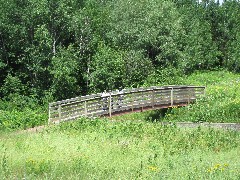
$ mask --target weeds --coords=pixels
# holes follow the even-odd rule
[[[50,127],[39,133],[25,134],[18,134],[6,132],[1,132],[0,139],[0,159],[0,176],[6,179],[123,179],[240,179],[240,160],[238,159],[240,150],[240,132],[231,130],[221,130],[201,127],[194,129],[180,129],[174,125],[163,125],[160,121],[206,121],[239,122],[239,96],[239,84],[235,81],[240,76],[225,72],[213,72],[209,73],[195,74],[185,80],[186,84],[202,85],[207,82],[207,97],[202,99],[191,105],[185,108],[175,108],[162,111],[153,111],[129,114],[109,119],[101,118],[94,119],[82,118],[76,121],[63,123],[57,126]],[[8,110],[2,110],[0,116],[0,123],[2,127],[17,128],[23,128],[42,123],[42,114],[38,116],[36,112],[32,112],[34,120],[28,115],[6,112]]]
[[[7,176],[9,172],[8,162],[7,149],[4,144],[3,144],[1,148],[2,149],[1,152],[2,150],[1,165],[1,170],[0,174],[2,174],[2,177],[5,177],[3,178],[7,177]]]
[[[221,176],[230,179],[236,176],[240,171],[236,170],[240,163],[236,158],[240,148],[240,134],[236,131],[225,131],[208,128],[188,129],[180,129],[173,125],[163,125],[157,122],[135,121],[111,122],[97,118],[95,123],[91,122],[87,119],[82,118],[78,121],[65,123],[37,134],[26,134],[18,135],[4,136],[3,141],[7,150],[11,149],[11,153],[8,153],[7,160],[8,177],[20,177],[40,179],[46,177],[54,179],[58,178],[71,179],[75,179],[79,178],[84,179],[136,179],[163,178],[177,179],[181,175],[183,180],[189,176],[193,178],[216,178],[220,176],[211,174],[206,170],[213,168],[214,164],[229,165],[224,171],[219,171]],[[24,148],[19,148],[19,144],[23,144]],[[4,149],[1,149],[0,154],[4,154]],[[232,171],[232,174],[227,173]]]
[[[234,74],[226,72],[209,72],[207,73],[200,73],[202,74],[197,73],[193,75],[186,80],[186,83],[191,84],[198,85],[207,83],[206,86],[206,97],[201,99],[197,100],[197,102],[187,107],[183,108],[172,109],[165,117],[164,121],[174,121],[172,122],[181,121],[204,122],[240,122],[240,92],[239,75]]]

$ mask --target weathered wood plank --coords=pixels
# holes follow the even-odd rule
[[[88,95],[64,100],[55,102],[49,104],[49,122],[62,120],[63,121],[82,116],[105,115],[110,115],[115,112],[132,110],[140,108],[150,107],[154,108],[155,105],[170,106],[174,106],[174,104],[183,103],[189,103],[195,101],[199,97],[205,94],[205,87],[195,86],[176,86],[172,86],[155,87],[157,86],[147,87],[143,87],[131,89],[124,89],[120,92],[117,90],[110,92],[103,97],[102,98],[102,93]]]

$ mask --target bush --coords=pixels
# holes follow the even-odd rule
[[[0,129],[4,130],[17,129],[24,129],[44,124],[47,120],[47,114],[45,110],[44,111],[45,106],[41,107],[38,103],[35,97],[29,97],[21,95],[15,94],[10,94],[9,96],[5,98],[7,100],[1,100],[0,103]]]
[[[0,110],[0,129],[4,130],[21,129],[31,128],[37,126],[41,125],[45,123],[46,123],[47,118],[47,114],[43,112],[42,111],[41,109],[33,111],[32,109],[27,108],[21,111],[16,110],[8,111],[4,110]]]

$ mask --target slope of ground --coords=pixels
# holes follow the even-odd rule
[[[188,107],[175,109],[169,113],[165,119],[167,121],[185,121],[200,122],[198,121],[205,122],[234,122],[239,123],[240,121],[240,74],[234,74],[229,72],[221,71],[219,72],[217,71],[215,72],[195,73],[186,79],[185,82],[186,84],[201,85],[206,85],[206,97],[197,101],[198,102]]]
[[[182,80],[182,84],[207,85],[207,96],[189,107],[172,109],[161,111],[152,111],[141,113],[128,114],[123,116],[115,117],[111,119],[79,119],[78,121],[63,123],[57,126],[48,127],[37,133],[21,132],[23,133],[13,133],[2,132],[0,135],[0,176],[4,179],[99,179],[236,179],[240,179],[240,161],[238,157],[240,156],[240,131],[215,129],[203,127],[193,129],[187,128],[179,128],[174,125],[162,125],[158,120],[171,121],[188,121],[227,122],[239,122],[239,75],[234,74],[222,71],[224,72],[216,72],[196,73],[189,77]]]
[[[170,179],[240,179],[240,173],[239,169],[240,163],[238,158],[240,150],[240,132],[228,130],[223,131],[209,128],[185,129],[180,129],[174,126],[163,126],[159,123],[155,123],[143,121],[136,122],[132,121],[111,122],[107,119],[97,119],[93,120],[85,119],[81,119],[74,122],[62,123],[61,125],[48,128],[38,133],[27,133],[18,134],[14,133],[1,135],[0,148],[0,176],[6,179],[60,179],[147,179],[151,178]]]
[[[207,72],[197,72],[187,77],[183,77],[182,79],[179,79],[177,84],[190,85],[202,86],[206,86],[206,98],[198,99],[196,103],[190,105],[190,106],[178,108],[151,111],[142,113],[129,114],[119,117],[114,117],[115,120],[145,120],[154,121],[177,122],[214,122],[219,123],[223,122],[227,123],[240,123],[240,74],[235,74],[225,71],[211,71]]]

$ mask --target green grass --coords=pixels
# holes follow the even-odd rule
[[[206,86],[206,98],[198,99],[197,102],[185,108],[172,109],[129,114],[112,118],[115,120],[144,120],[151,121],[155,120],[160,121],[169,121],[173,122],[182,121],[200,122],[240,122],[240,75],[225,71],[210,71],[208,72],[197,72],[191,75],[182,78],[178,77],[176,84],[193,85]],[[44,124],[47,122],[47,107],[33,106],[34,103],[24,98],[15,97],[12,102],[6,102],[0,101],[0,130],[7,130],[24,129]],[[24,107],[23,104],[29,104],[34,107]],[[156,85],[155,83],[150,85]]]
[[[79,121],[64,123],[58,126],[48,128],[42,132],[38,133],[3,133],[0,137],[0,176],[6,179],[56,179],[60,178],[65,179],[240,179],[240,160],[238,159],[240,150],[240,133],[236,131],[217,130],[204,128],[190,129],[180,129],[174,126],[163,126],[159,123],[155,123],[143,121],[130,121],[112,122],[108,120],[100,119],[91,120],[87,119],[80,119]]]
[[[109,119],[79,119],[78,121],[63,123],[57,126],[51,126],[42,131],[37,133],[18,132],[8,132],[4,131],[0,132],[0,179],[123,179],[234,179],[240,179],[240,161],[238,157],[240,156],[240,132],[231,130],[223,130],[199,127],[194,129],[182,128],[178,128],[173,125],[164,126],[158,121],[191,121],[195,122],[199,121],[216,122],[240,122],[240,87],[239,83],[240,79],[240,75],[231,73],[224,71],[219,72],[197,72],[188,77],[181,79],[178,84],[207,85],[206,97],[187,107],[128,114],[121,116],[116,116]],[[12,111],[5,109],[0,112],[0,125],[13,129],[19,129],[32,126],[31,118],[35,117],[32,125],[38,124],[38,116],[43,123],[45,115],[33,112],[34,116],[26,115],[22,112],[11,113]],[[9,113],[1,113],[8,110]]]
[[[185,79],[185,84],[200,85],[206,85],[206,97],[197,101],[196,103],[184,108],[173,109],[170,114],[169,112],[164,121],[185,121],[200,122],[198,121],[207,122],[235,122],[240,123],[240,74],[234,74],[229,72],[221,71],[214,72],[208,72],[202,73],[198,72]]]
[[[225,71],[210,71],[208,72],[197,72],[187,77],[181,79],[178,84],[191,85],[202,86],[206,86],[206,97],[198,100],[194,103],[189,106],[185,107],[178,108],[149,111],[141,113],[136,113],[128,114],[121,116],[111,118],[117,120],[140,120],[155,121],[178,122],[217,122],[240,123],[240,74],[236,74]]]

